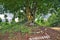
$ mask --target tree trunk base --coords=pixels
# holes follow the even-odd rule
[[[25,25],[29,27],[33,26],[33,27],[37,26],[35,27],[40,26],[34,22],[26,22]]]

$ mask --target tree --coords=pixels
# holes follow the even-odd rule
[[[5,3],[4,4],[4,7],[12,12],[17,12],[19,9],[19,12],[21,8],[24,12],[23,16],[24,14],[25,16],[23,17],[27,18],[27,20],[32,22],[35,18],[35,16],[41,14],[42,12],[44,15],[48,13],[48,10],[51,8],[55,8],[53,9],[57,10],[57,6],[59,5],[60,1],[58,0],[52,0],[54,1],[50,0],[2,0],[4,1],[1,0],[1,2]],[[22,12],[18,13],[21,14],[21,13]],[[16,14],[15,13],[15,15],[16,15]],[[35,15],[35,14],[36,14],[37,15]]]

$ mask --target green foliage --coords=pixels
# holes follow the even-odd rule
[[[52,15],[48,20],[51,25],[53,23],[56,22],[57,18],[57,15],[53,13]]]
[[[42,21],[40,20],[35,22],[41,26],[50,26],[50,23],[47,21]]]
[[[11,33],[18,32],[27,33],[25,32],[29,33],[30,31],[29,27],[24,26],[23,24],[23,26],[17,23],[12,24],[6,23],[1,23],[0,28],[0,32],[4,34],[4,33],[8,32]]]
[[[30,33],[31,31],[31,29],[29,27],[25,26],[21,26],[20,30],[23,34],[26,33]]]
[[[44,18],[43,17],[37,20],[36,23],[42,26],[50,26],[54,25],[55,22],[60,22],[56,19],[58,18],[56,14],[57,13],[52,13],[52,15],[46,20],[48,21],[44,21]]]
[[[60,1],[59,0],[54,0],[52,1],[52,0],[29,0],[29,2],[30,4],[29,5],[31,7],[32,4],[32,1],[37,2],[37,5],[36,6],[37,6],[37,12],[35,16],[36,16],[36,18],[38,18],[37,22],[36,23],[43,26],[52,26],[54,23],[60,23],[60,8],[59,5],[60,5]],[[5,7],[5,9],[7,9],[10,10],[11,12],[20,11],[21,8],[22,8],[22,6],[24,6],[25,5],[28,6],[27,4],[28,4],[27,0],[0,0],[1,3],[3,4],[4,3],[4,7]],[[40,15],[41,16],[42,12],[43,14],[47,14],[50,8],[54,8],[58,12],[55,14],[55,13],[52,13],[52,16],[48,19],[48,21],[45,21],[44,23],[43,18],[39,19],[39,17],[38,17]],[[22,18],[18,20],[23,20],[27,17],[24,16],[25,13],[23,14],[23,13],[17,13],[19,17],[19,18]],[[10,25],[10,24],[6,25],[7,28],[6,29],[9,28],[10,26],[12,26],[12,25]],[[16,29],[17,27],[11,27],[12,29]],[[3,23],[3,27],[5,24]],[[18,28],[20,27],[17,25],[16,26],[18,26]],[[15,30],[16,31],[20,29]],[[15,13],[14,13],[16,15]],[[13,25],[15,25],[13,24]],[[59,9],[58,8],[59,8]],[[23,19],[22,19],[23,18]],[[1,24],[0,24],[1,25]],[[20,25],[21,26],[21,25]],[[8,26],[9,26],[9,27]],[[23,32],[23,31],[22,31]]]
[[[0,17],[0,22],[2,22],[1,18]]]

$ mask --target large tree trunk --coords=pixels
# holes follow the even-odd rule
[[[35,18],[36,6],[35,2],[34,1],[31,9],[30,6],[29,0],[27,0],[26,5],[26,16],[28,21],[26,22],[30,25],[31,23],[31,25],[35,25],[34,21],[35,19]]]
[[[33,20],[33,16],[31,14],[31,9],[29,5],[30,5],[29,2],[29,0],[27,0],[26,3],[26,14],[28,22],[32,22]]]
[[[33,20],[33,16],[31,14],[30,8],[28,6],[26,9],[26,14],[28,22],[32,22]]]
[[[29,7],[27,7],[26,10],[27,22],[26,24],[29,25],[32,23],[34,23],[33,20],[33,16],[31,15],[31,11]]]

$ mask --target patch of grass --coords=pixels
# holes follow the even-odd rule
[[[30,32],[30,28],[22,24],[21,26],[19,23],[10,23],[12,24],[6,23],[1,23],[0,26],[0,32],[3,33],[3,34],[7,32],[10,33],[16,32],[20,32],[24,34],[25,33],[29,33]]]

